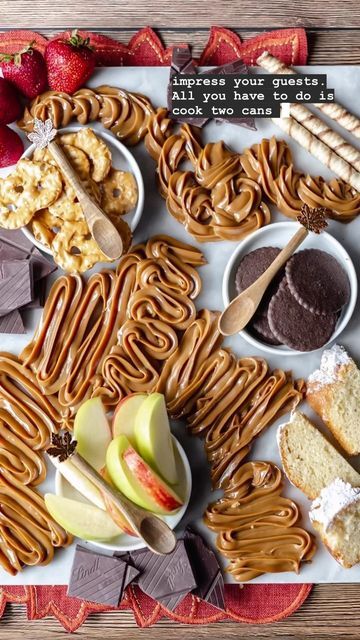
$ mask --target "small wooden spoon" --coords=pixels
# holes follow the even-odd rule
[[[229,336],[240,332],[248,323],[255,313],[262,299],[267,288],[274,277],[305,239],[310,231],[302,225],[295,234],[268,268],[252,285],[238,295],[223,312],[219,319],[219,330],[225,336]]]
[[[176,543],[176,538],[174,533],[166,523],[162,519],[132,502],[127,498],[118,490],[105,481],[99,473],[92,467],[87,462],[78,452],[71,455],[71,461],[96,487],[100,489],[103,494],[107,496],[125,517],[131,526],[135,534],[142,538],[147,547],[156,554],[164,555],[170,553],[174,550]]]
[[[159,517],[135,504],[105,480],[76,450],[77,441],[71,441],[71,432],[65,431],[53,435],[52,439],[53,447],[48,448],[47,452],[50,457],[59,458],[60,462],[70,459],[73,465],[97,487],[108,501],[125,517],[134,533],[143,540],[146,546],[155,553],[163,555],[172,552],[177,544],[175,535],[168,525]],[[113,511],[109,509],[108,513],[117,525],[117,520]]]
[[[58,166],[60,170],[73,189],[76,195],[83,212],[91,234],[100,249],[105,256],[111,260],[116,260],[123,254],[123,243],[120,235],[116,228],[105,214],[97,203],[91,198],[61,147],[55,141],[51,141],[48,145],[48,149]]]

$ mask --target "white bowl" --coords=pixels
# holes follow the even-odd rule
[[[172,530],[175,528],[186,512],[190,499],[192,487],[192,478],[190,464],[183,448],[177,439],[173,436],[175,452],[175,457],[178,474],[180,480],[178,484],[172,487],[184,501],[183,506],[177,512],[172,515],[166,516],[161,516]],[[109,551],[118,552],[124,552],[143,548],[144,544],[137,538],[124,533],[113,539],[109,542],[93,541],[95,540],[87,541],[92,545]],[[57,469],[55,476],[55,490],[56,494],[75,500],[88,503],[88,500],[73,487],[61,474]]]
[[[136,206],[133,210],[124,216],[124,220],[129,224],[132,232],[134,232],[140,220],[144,206],[144,196],[145,198],[144,184],[141,171],[139,166],[133,155],[126,146],[121,143],[115,136],[107,132],[94,127],[95,134],[103,139],[110,149],[112,156],[112,166],[119,169],[132,172],[136,180],[138,189],[138,198]],[[22,230],[25,236],[37,247],[46,253],[52,255],[52,250],[36,240],[29,227],[23,227]],[[84,126],[78,125],[75,125],[59,130],[60,134],[75,132],[79,131]],[[35,149],[35,145],[33,144],[25,150],[22,157],[31,158]]]
[[[222,290],[223,301],[225,308],[236,297],[235,276],[240,260],[248,253],[258,248],[270,246],[283,248],[294,234],[297,228],[297,224],[293,222],[279,222],[259,229],[239,244],[231,256],[224,272]],[[356,272],[352,260],[339,241],[325,231],[318,235],[310,233],[298,250],[306,248],[314,248],[322,250],[334,256],[346,272],[349,279],[351,292],[348,304],[343,308],[332,337],[326,344],[333,342],[345,328],[350,320],[356,304],[358,287]],[[283,356],[306,355],[312,351],[298,351],[285,346],[273,346],[257,339],[245,329],[239,333],[249,344],[266,352]],[[323,345],[322,349],[327,345]]]

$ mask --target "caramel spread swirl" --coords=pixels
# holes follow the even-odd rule
[[[150,102],[145,96],[105,85],[103,85],[93,90],[86,88],[81,89],[73,95],[51,91],[46,92],[36,97],[25,110],[22,118],[17,125],[25,131],[32,131],[35,118],[45,120],[50,117],[55,128],[65,127],[75,118],[81,125],[89,122],[98,120],[117,137],[128,145],[134,145],[144,138],[147,133],[150,121],[155,112]]]
[[[197,268],[206,263],[200,250],[168,236],[159,235],[138,246],[120,260],[116,271],[104,270],[85,281],[78,275],[61,276],[52,287],[34,338],[18,358],[0,353],[0,491],[2,506],[0,517],[0,563],[13,574],[25,564],[47,563],[53,558],[54,547],[68,544],[69,538],[46,512],[42,498],[33,488],[46,477],[42,451],[48,446],[50,434],[63,426],[70,428],[77,408],[87,398],[100,396],[109,409],[128,393],[158,391],[164,393],[170,415],[186,420],[191,434],[203,436],[214,488],[222,488],[225,496],[207,509],[206,523],[218,533],[217,547],[230,561],[229,569],[236,580],[246,580],[256,575],[272,571],[298,570],[301,562],[310,558],[314,548],[311,537],[297,525],[298,513],[295,504],[281,496],[280,471],[269,463],[245,461],[254,440],[277,417],[295,407],[302,397],[302,385],[280,370],[270,371],[265,360],[253,357],[238,358],[231,350],[222,347],[222,338],[218,329],[218,312],[205,309],[197,313],[194,302],[201,289],[201,280]],[[202,155],[197,140],[188,129],[182,143],[189,146],[194,162]],[[219,147],[210,149],[203,168],[206,172],[221,151]],[[249,477],[249,469],[254,470],[254,477]],[[211,180],[211,170],[206,179]]]
[[[225,493],[224,497],[208,507],[205,516],[205,522],[209,528],[217,533],[217,548],[229,560],[228,571],[236,580],[247,581],[267,572],[299,571],[299,561],[307,561],[311,559],[315,550],[312,538],[305,530],[298,526],[299,514],[297,506],[293,501],[281,496],[282,478],[280,470],[274,465],[264,462],[249,462],[242,465],[238,473],[236,489],[232,494]]]

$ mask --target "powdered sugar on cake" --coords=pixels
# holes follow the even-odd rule
[[[308,383],[312,385],[313,390],[318,389],[325,385],[334,383],[337,379],[337,373],[340,367],[351,362],[351,358],[342,346],[335,344],[332,348],[324,351],[321,358],[320,368],[315,371],[309,376]]]
[[[360,488],[354,488],[351,484],[340,479],[336,478],[332,483],[323,489],[318,497],[313,501],[309,515],[311,520],[316,521],[323,525],[326,530],[341,510],[360,499]]]

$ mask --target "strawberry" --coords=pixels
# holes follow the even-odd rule
[[[0,168],[7,167],[16,164],[22,154],[24,149],[22,140],[14,130],[5,125],[0,125]]]
[[[69,40],[58,39],[50,42],[47,46],[45,53],[45,58],[47,66],[49,87],[53,90],[72,94],[85,83],[92,73],[94,69],[96,60],[94,51],[89,45],[89,38],[83,39],[75,30],[72,34]]]
[[[45,62],[43,56],[38,50],[33,48],[31,43],[18,53],[12,54],[0,54],[0,65],[2,69],[4,77],[13,83],[23,95],[28,98],[32,99],[44,91],[47,87],[47,74]]]
[[[13,85],[3,78],[0,78],[0,125],[4,125],[12,122],[19,118],[22,112],[22,106],[17,91]]]

